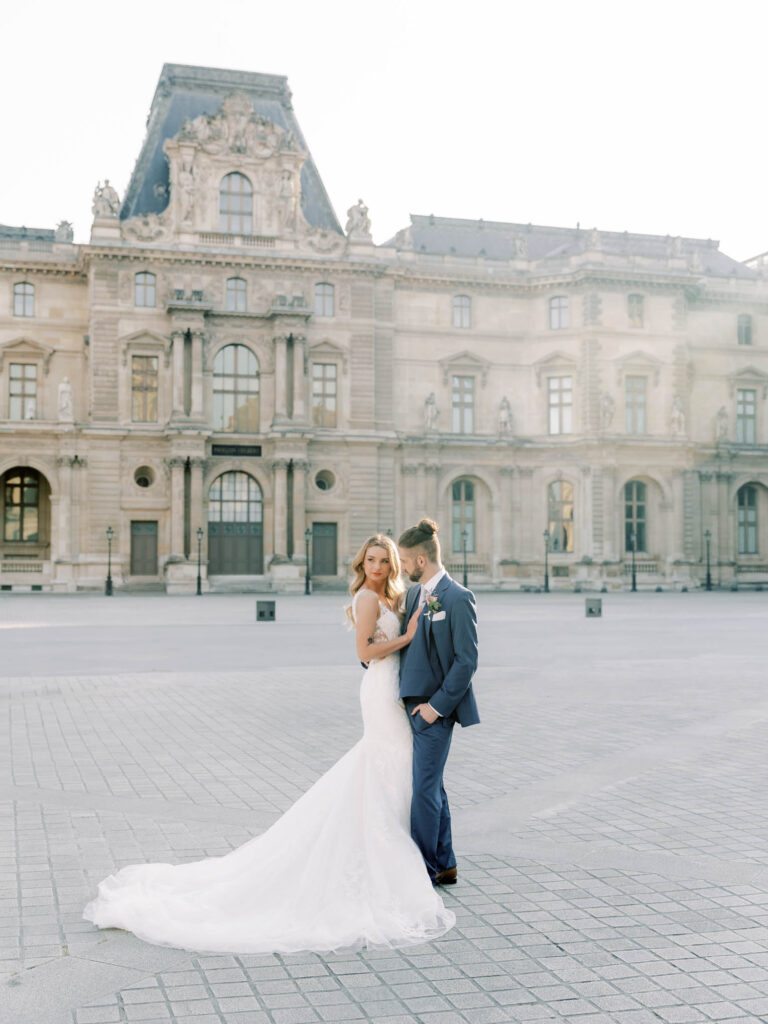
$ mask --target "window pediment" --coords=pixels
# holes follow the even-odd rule
[[[343,372],[346,373],[347,369],[348,353],[346,349],[327,339],[325,339],[309,347],[308,354],[311,360],[318,361],[337,361],[341,362]]]
[[[164,364],[167,368],[170,364],[171,347],[172,342],[170,337],[166,337],[151,331],[143,330],[119,339],[122,365],[127,365],[129,353],[133,349],[143,348],[163,351]]]
[[[617,385],[622,386],[626,376],[647,374],[653,377],[654,386],[658,386],[663,365],[662,361],[651,355],[640,350],[633,352],[615,359]]]
[[[48,375],[50,361],[54,351],[53,347],[26,337],[22,337],[3,343],[0,347],[0,370],[2,370],[5,361],[17,358],[28,361],[42,362],[44,373]]]
[[[733,396],[739,387],[754,388],[761,391],[761,396],[764,400],[768,395],[768,374],[753,366],[749,365],[735,372],[728,377],[729,389],[730,395]]]
[[[537,386],[541,387],[544,377],[554,375],[571,375],[575,377],[578,373],[579,365],[577,360],[572,356],[561,351],[557,351],[533,363],[535,369]]]
[[[485,387],[490,366],[490,362],[477,356],[471,352],[466,350],[440,360],[439,363],[442,373],[443,384],[447,385],[452,374],[479,374],[481,378],[481,386]]]

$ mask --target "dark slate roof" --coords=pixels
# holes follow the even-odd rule
[[[591,231],[583,228],[566,228],[490,221],[411,215],[411,226],[396,235],[388,244],[397,248],[427,255],[451,255],[461,258],[476,258],[480,256],[490,260],[507,260],[516,258],[518,241],[522,239],[528,259],[536,261],[557,261],[588,251],[591,247]],[[695,257],[700,272],[725,277],[753,278],[758,276],[754,270],[720,252],[719,243],[710,239],[699,239],[621,232],[599,231],[599,250],[609,255],[644,258],[666,263],[675,244],[680,254],[689,261]]]
[[[244,92],[252,101],[255,111],[283,129],[291,131],[304,152],[310,152],[291,107],[291,94],[284,76],[173,64],[164,64],[147,121],[147,134],[127,189],[120,213],[121,220],[148,213],[159,213],[167,207],[169,177],[167,160],[163,151],[163,141],[176,135],[185,120],[217,113],[223,100],[236,91]],[[310,225],[343,233],[310,153],[301,172],[302,212]]]
[[[53,229],[28,228],[23,226],[19,227],[4,225],[0,225],[0,238],[24,240],[47,241],[53,242],[55,238],[55,233]]]

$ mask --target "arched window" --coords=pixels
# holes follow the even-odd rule
[[[573,485],[566,481],[555,481],[548,487],[548,528],[550,537],[549,543],[551,552],[574,552],[574,514]]]
[[[246,282],[241,278],[235,277],[227,280],[226,285],[226,309],[229,311],[235,311],[242,312],[246,311]]]
[[[471,317],[471,300],[469,296],[465,295],[456,295],[453,299],[453,326],[457,328],[469,328]]]
[[[747,484],[739,489],[737,497],[738,517],[738,554],[758,554],[758,531],[757,507],[758,491],[756,486]]]
[[[9,472],[5,477],[4,488],[4,524],[3,539],[7,542],[25,542],[36,543],[39,539],[39,520],[40,486],[39,474],[30,468]]]
[[[233,172],[223,177],[220,188],[219,225],[221,233],[251,235],[252,233],[253,191],[251,183],[248,178],[237,172]]]
[[[13,307],[14,316],[33,317],[35,313],[35,286],[28,282],[21,282],[14,284],[13,291],[14,300]]]
[[[214,360],[213,375],[213,430],[220,431],[254,433],[259,431],[259,361],[250,349],[243,345],[232,344],[220,349]]]
[[[209,489],[208,522],[233,522],[261,523],[263,515],[263,500],[261,488],[256,480],[245,472],[234,471],[223,474],[216,478]]]
[[[454,553],[463,552],[463,544],[466,539],[466,552],[475,552],[475,527],[476,521],[474,483],[469,480],[463,479],[454,482],[452,486],[452,547]]]
[[[638,552],[647,552],[647,488],[645,482],[634,480],[626,483],[624,489],[624,527],[625,539],[624,544],[626,553],[634,550]]]
[[[156,278],[154,274],[149,272],[140,272],[135,275],[135,280],[134,303],[136,307],[155,307],[156,303]]]
[[[569,328],[569,305],[567,296],[554,296],[549,301],[549,323],[550,329],[556,330]]]
[[[334,316],[334,286],[329,283],[318,283],[315,285],[314,302],[314,312],[316,316],[329,317]]]

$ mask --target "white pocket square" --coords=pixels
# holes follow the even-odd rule
[[[446,615],[446,611],[440,611],[435,613],[432,617],[432,622],[436,622],[445,619]]]

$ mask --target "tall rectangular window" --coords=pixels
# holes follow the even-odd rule
[[[572,433],[573,381],[571,376],[548,378],[549,434],[568,434]]]
[[[135,275],[134,286],[134,304],[138,307],[155,307],[156,303],[156,278],[154,274],[147,272],[140,272]]]
[[[320,363],[314,363],[312,369],[312,407],[313,425],[321,427],[337,427],[337,366],[333,363],[324,364]]]
[[[37,418],[37,364],[11,363],[9,373],[9,419],[14,420],[31,420]]]
[[[28,282],[14,283],[13,294],[13,306],[14,316],[23,316],[30,317],[34,316],[35,310],[35,293],[34,286]]]
[[[637,294],[630,294],[628,297],[628,318],[631,327],[643,327],[644,323],[644,296]]]
[[[567,296],[555,296],[549,300],[549,323],[550,329],[556,330],[569,328],[569,305]]]
[[[469,296],[463,295],[458,295],[453,297],[453,326],[459,328],[470,328],[471,306],[471,300]]]
[[[739,345],[752,345],[752,317],[748,314],[740,314],[737,320],[737,340]]]
[[[132,422],[156,422],[158,418],[158,358],[153,356],[132,356]]]
[[[745,444],[754,444],[756,440],[756,389],[737,389],[737,418],[736,422],[737,442]]]
[[[474,377],[453,375],[452,380],[452,432],[458,434],[474,434]]]
[[[757,515],[757,487],[749,484],[741,487],[738,493],[738,554],[758,554]]]
[[[334,286],[329,283],[317,283],[315,286],[314,301],[314,310],[315,316],[322,317],[331,317],[335,315],[334,302]]]
[[[643,376],[626,376],[625,381],[625,425],[627,434],[636,435],[642,435],[646,433],[646,387],[647,379]]]

